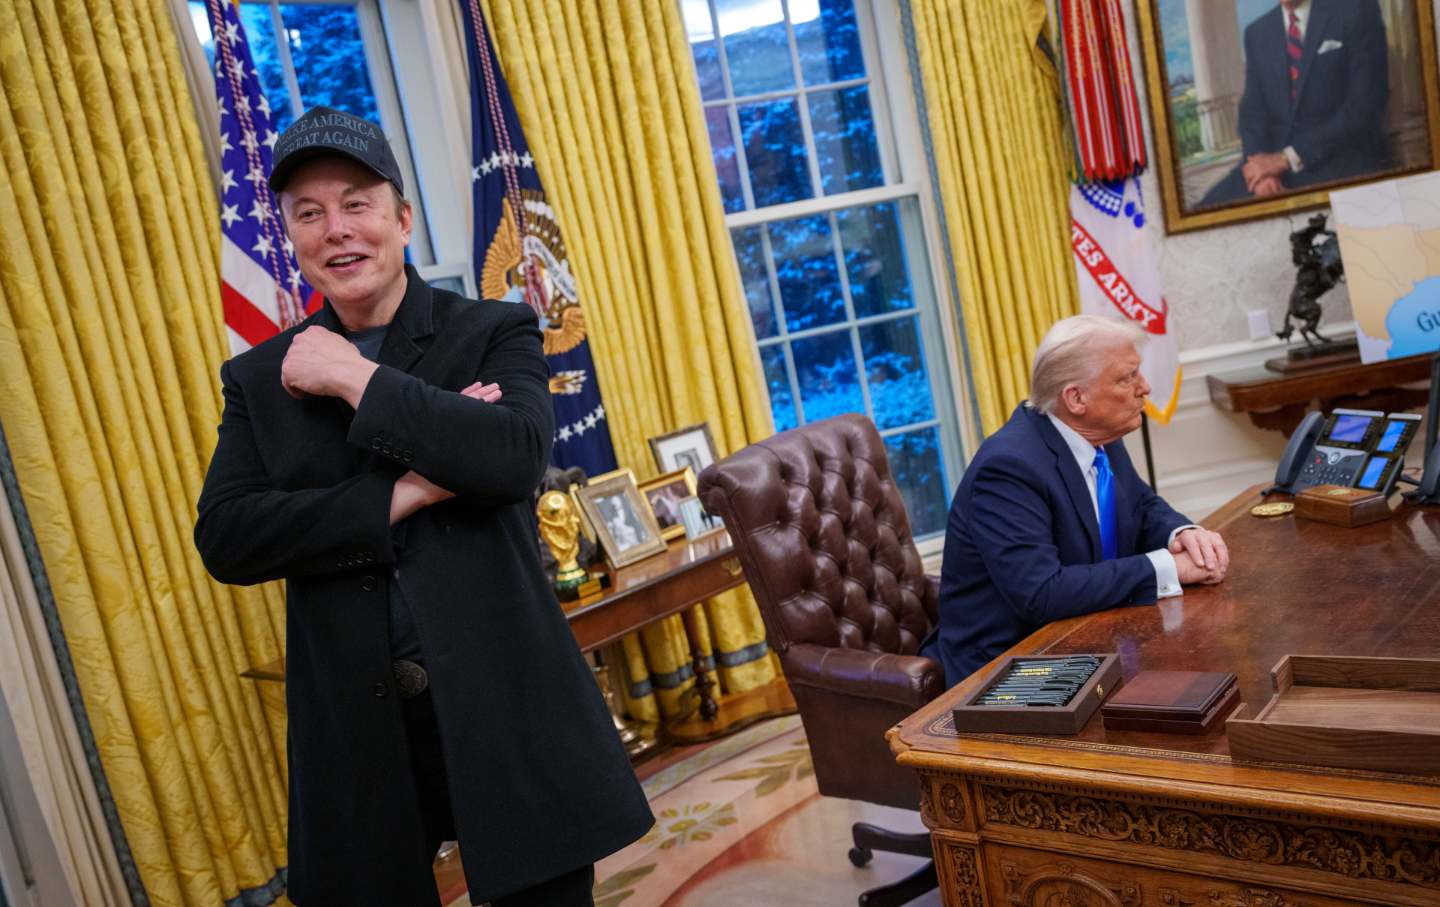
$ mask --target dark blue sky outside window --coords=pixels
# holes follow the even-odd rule
[[[850,329],[843,328],[837,331],[792,341],[792,348],[806,422],[812,422],[842,414],[854,412],[865,413],[865,408],[853,349]]]
[[[807,163],[807,155],[799,114],[797,99],[792,96],[771,101],[738,105],[737,109],[755,207],[762,207],[807,199],[814,195]]]
[[[787,30],[785,26],[782,6],[779,0],[717,0],[716,4],[733,92],[735,97],[796,88]]]
[[[280,9],[304,106],[308,109],[315,106],[330,106],[376,123],[380,118],[365,60],[363,40],[355,7],[344,4],[282,4]]]
[[[948,487],[941,459],[939,432],[936,427],[886,437],[887,458],[893,478],[900,489],[911,524],[912,535],[918,537],[945,530],[948,507]]]
[[[875,421],[880,429],[894,428],[932,420],[935,414],[916,317],[906,316],[863,326],[859,330]]]
[[[776,275],[788,330],[794,332],[843,321],[846,317],[843,294],[839,282],[839,271],[834,252],[828,216],[816,216],[772,223],[768,226]]]
[[[913,308],[914,301],[903,240],[894,203],[887,202],[869,206],[842,210],[836,213],[854,309],[858,318]]]
[[[706,124],[721,190],[725,212],[730,213],[743,210],[745,206],[739,168],[739,163],[728,112],[725,107],[712,107],[705,110]]]
[[[268,5],[241,3],[239,14],[249,45],[260,83],[271,108],[272,121],[277,132],[282,132],[295,118],[296,114],[292,109],[277,45],[271,9]]]
[[[773,418],[777,432],[797,427],[798,421],[785,362],[784,347],[778,344],[765,347],[761,350],[762,365],[770,397]]]
[[[732,239],[757,339],[764,339],[777,335],[778,327],[767,270],[761,225],[733,230]]]
[[[803,21],[795,21],[793,26],[804,80],[808,86],[865,77],[865,67],[852,0],[819,0],[819,16]],[[792,17],[795,13],[796,5],[792,5]]]
[[[809,98],[811,123],[824,194],[830,195],[883,185],[884,179],[874,124],[866,85],[846,89],[810,93]]]

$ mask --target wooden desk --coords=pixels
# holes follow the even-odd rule
[[[1105,731],[1098,713],[1076,738],[955,733],[949,709],[981,681],[983,671],[892,728],[889,739],[900,763],[920,773],[922,815],[930,830],[945,902],[950,907],[1081,907],[1321,907],[1440,904],[1440,778],[1274,764],[1249,765],[1232,762],[1223,730],[1204,737]],[[1145,669],[1234,670],[1245,701],[1258,707],[1270,699],[1270,668],[1286,653],[1440,657],[1440,509],[1423,510],[1402,504],[1391,520],[1351,530],[1285,517],[1264,521],[1247,514],[1257,497],[1253,488],[1206,521],[1226,535],[1233,559],[1227,581],[1155,605],[1118,609],[1052,624],[1015,646],[1009,654],[1119,652],[1127,678]]]
[[[1259,368],[1209,375],[1206,380],[1211,400],[1218,407],[1228,411],[1248,414],[1253,424],[1263,429],[1278,430],[1289,436],[1308,410],[1319,407],[1327,411],[1337,406],[1388,411],[1414,410],[1427,404],[1431,357],[1423,355],[1371,364],[1350,363],[1282,374]],[[1403,385],[1426,381],[1428,387],[1408,388]]]

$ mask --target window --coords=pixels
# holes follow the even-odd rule
[[[868,0],[680,0],[696,67],[711,145],[733,243],[753,322],[777,431],[847,412],[866,413],[881,432],[917,538],[944,532],[950,487],[947,475],[959,475],[959,444],[927,243],[923,159],[898,147],[895,111],[902,109],[914,120],[913,107],[892,103],[887,93],[879,30]]]
[[[422,192],[406,138],[406,126],[389,60],[385,32],[375,0],[312,0],[300,3],[282,3],[275,0],[241,0],[239,14],[254,64],[278,133],[306,109],[322,105],[336,108],[381,124],[390,140],[403,172],[409,198],[416,207],[415,229],[407,256],[427,280],[464,292],[469,284],[468,250],[437,248],[431,243],[433,212],[427,212],[427,194]],[[213,68],[215,62],[213,37],[205,1],[189,0],[191,22]]]

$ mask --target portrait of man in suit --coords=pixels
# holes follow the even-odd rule
[[[1171,148],[1158,161],[1162,183],[1179,204],[1166,215],[1172,231],[1185,217],[1204,215],[1210,225],[1219,211],[1243,215],[1245,205],[1391,174],[1427,169],[1435,165],[1437,125],[1431,122],[1436,79],[1432,43],[1421,38],[1435,29],[1431,4],[1426,0],[1150,0],[1140,6],[1154,27],[1142,30],[1152,71],[1150,82],[1157,132]]]
[[[1206,193],[1201,205],[1212,205],[1247,197],[1268,197],[1292,189],[1384,170],[1388,167],[1388,148],[1382,128],[1389,96],[1386,34],[1377,0],[1283,0],[1245,27],[1245,82],[1237,114],[1244,160]]]

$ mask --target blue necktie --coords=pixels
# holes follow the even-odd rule
[[[1096,448],[1093,464],[1096,471],[1096,490],[1098,517],[1102,548],[1102,558],[1107,560],[1116,558],[1118,550],[1116,534],[1115,513],[1114,476],[1103,448]]]

